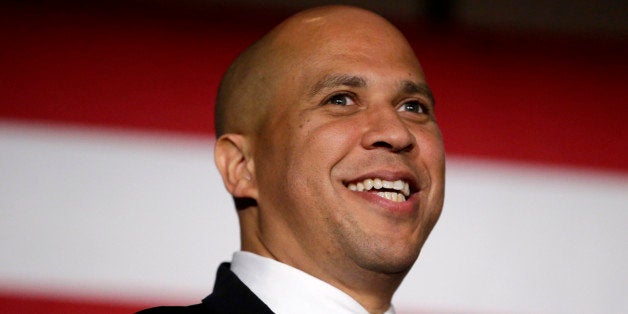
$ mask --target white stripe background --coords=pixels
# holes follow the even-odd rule
[[[0,120],[0,248],[0,290],[58,296],[152,302],[156,304],[199,302],[211,289],[217,264],[228,259],[239,246],[238,229],[235,211],[213,164],[212,141],[206,137],[179,136],[168,133],[70,127],[59,124],[40,124]],[[627,230],[628,178],[625,174],[474,159],[448,156],[447,185],[445,209],[419,260],[398,291],[394,300],[399,312],[524,313],[628,313]]]

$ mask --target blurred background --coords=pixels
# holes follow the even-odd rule
[[[239,247],[236,213],[213,165],[213,105],[219,79],[235,56],[284,18],[301,9],[322,4],[343,3],[366,7],[387,17],[405,33],[420,60],[436,98],[436,114],[445,139],[448,156],[447,193],[443,215],[416,264],[393,299],[399,313],[628,313],[627,235],[628,209],[628,84],[628,3],[624,1],[517,1],[511,0],[289,1],[135,0],[131,1],[3,1],[0,8],[0,313],[128,313],[149,306],[197,303],[212,290],[215,268]]]

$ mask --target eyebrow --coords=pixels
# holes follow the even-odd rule
[[[310,96],[314,96],[322,90],[339,86],[345,86],[357,88],[362,88],[367,86],[367,83],[365,79],[359,76],[344,74],[331,74],[326,76],[315,84],[309,93]],[[419,94],[425,97],[434,105],[435,101],[431,90],[427,84],[404,80],[401,84],[401,91],[405,94]]]
[[[343,74],[332,74],[326,76],[322,79],[316,83],[309,93],[310,96],[316,95],[318,93],[322,90],[327,88],[331,88],[339,86],[345,86],[357,88],[366,87],[366,82],[364,78],[358,76]]]
[[[431,103],[433,106],[435,104],[435,100],[432,92],[428,85],[424,83],[417,83],[410,81],[403,81],[402,84],[402,91],[407,94],[418,94],[423,95],[423,96],[428,98],[428,99]]]

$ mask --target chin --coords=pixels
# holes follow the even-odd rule
[[[419,256],[420,250],[415,248],[409,249],[407,247],[402,249],[396,250],[392,247],[388,246],[389,247],[383,247],[382,250],[374,250],[369,253],[365,252],[357,260],[357,262],[362,268],[370,270],[374,272],[385,274],[401,274],[405,275],[413,266]]]

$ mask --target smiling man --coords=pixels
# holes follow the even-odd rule
[[[216,163],[227,189],[235,199],[241,230],[241,251],[234,253],[232,264],[223,264],[219,270],[213,293],[200,304],[189,307],[161,307],[149,311],[211,313],[393,313],[392,296],[416,260],[422,247],[440,214],[443,202],[445,157],[441,135],[434,116],[434,102],[418,61],[403,35],[382,17],[362,9],[344,6],[328,6],[305,11],[289,18],[239,56],[226,73],[221,84],[216,105]]]

